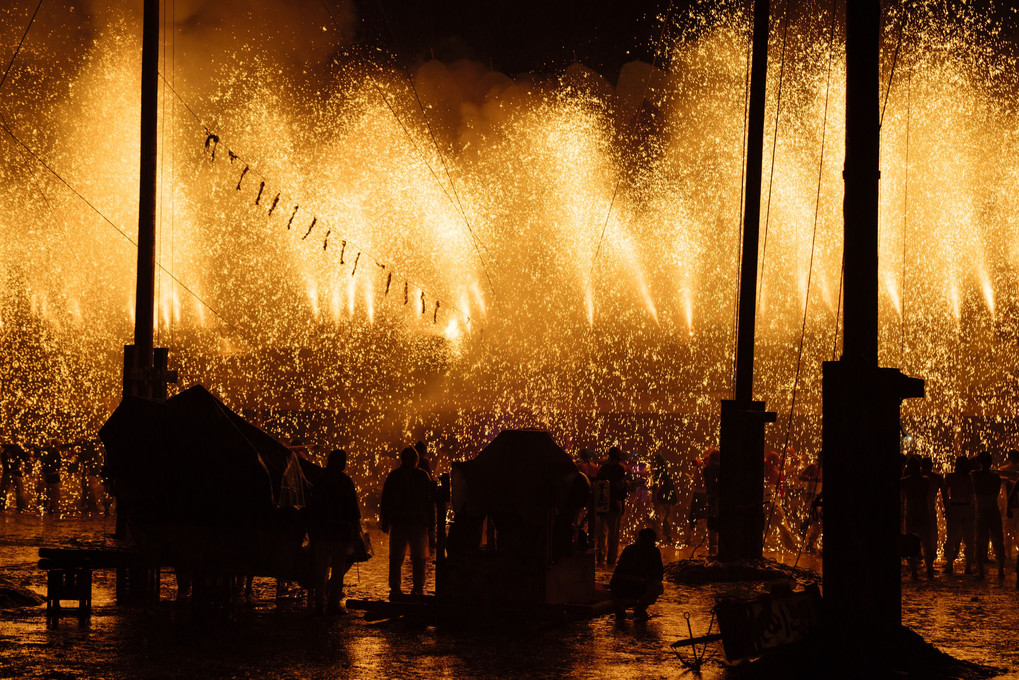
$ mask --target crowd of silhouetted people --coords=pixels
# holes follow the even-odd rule
[[[971,457],[963,455],[957,457],[951,471],[944,474],[935,470],[932,458],[912,455],[902,458],[903,474],[900,485],[902,498],[902,530],[906,540],[903,550],[907,555],[912,578],[918,579],[921,561],[927,578],[935,577],[935,563],[940,548],[944,558],[943,573],[953,574],[961,554],[963,574],[984,577],[988,562],[996,564],[998,578],[1004,579],[1006,562],[1012,560],[1019,541],[1019,495],[1016,482],[1019,477],[1019,451],[1009,450],[1000,465],[996,466],[992,452],[982,451]],[[994,560],[989,559],[989,546]]]
[[[10,442],[0,445],[0,512],[12,510],[22,513],[43,513],[48,516],[58,516],[74,514],[109,514],[112,502],[103,471],[104,453],[101,442],[96,438],[63,443],[52,441],[36,446]]]
[[[632,537],[644,526],[652,526],[665,545],[691,548],[693,553],[703,547],[710,556],[717,552],[717,522],[720,496],[719,477],[721,454],[717,448],[709,447],[693,463],[692,470],[681,485],[661,451],[645,459],[612,446],[603,461],[597,461],[594,451],[581,449],[576,462],[580,470],[592,480],[594,500],[588,528],[596,538],[598,564],[615,564],[620,540]],[[788,447],[783,454],[769,450],[764,459],[764,500],[769,548],[791,552],[817,552],[821,539],[821,467],[819,458],[811,459]],[[680,486],[690,492],[680,493]]]
[[[573,525],[584,536],[582,548],[593,548],[597,565],[614,569],[610,584],[620,617],[630,607],[640,619],[662,591],[663,567],[658,540],[669,546],[684,546],[716,553],[721,453],[713,446],[695,459],[688,479],[678,480],[662,452],[643,458],[613,446],[601,457],[588,448],[577,451],[576,467],[590,482],[589,500]],[[901,550],[914,580],[922,569],[928,578],[935,578],[938,555],[944,557],[941,572],[985,575],[989,563],[995,565],[1000,579],[1019,546],[1019,451],[1010,450],[997,465],[990,451],[957,458],[950,472],[938,472],[931,457],[902,456]],[[424,596],[427,559],[435,554],[437,530],[442,540],[450,487],[448,474],[437,480],[424,441],[401,450],[398,465],[389,470],[377,496],[379,527],[389,538],[389,600],[396,601]],[[13,442],[1,446],[0,509],[50,514],[109,513],[111,500],[103,478],[103,449],[97,439],[27,448]],[[316,611],[339,612],[346,572],[371,549],[361,518],[362,498],[346,470],[347,454],[338,448],[328,455],[322,478],[314,486],[307,506],[307,535],[313,578],[311,588]],[[821,460],[801,456],[791,446],[783,452],[767,451],[763,463],[767,547],[801,553],[817,550],[821,540]],[[405,592],[402,566],[410,553],[410,590]],[[492,519],[487,518],[485,547],[494,547]],[[65,490],[73,489],[73,504]]]

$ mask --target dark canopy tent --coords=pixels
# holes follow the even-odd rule
[[[203,559],[216,555],[265,565],[278,560],[269,552],[293,544],[291,537],[298,524],[296,514],[311,490],[305,470],[313,477],[318,467],[300,458],[279,441],[233,412],[203,387],[194,386],[162,403],[136,398],[125,398],[99,432],[107,451],[107,470],[120,513],[126,514],[131,532],[146,546],[173,553],[201,553]]]
[[[450,529],[445,558],[436,565],[436,594],[458,601],[523,606],[542,603],[587,602],[594,594],[594,557],[576,523],[580,512],[586,507],[590,494],[589,482],[547,432],[538,430],[506,430],[472,460],[454,464],[452,479],[454,522]]]
[[[566,482],[579,471],[571,458],[554,441],[548,432],[540,430],[508,430],[501,433],[474,459],[458,465],[458,473],[463,476],[467,490],[462,504],[468,513],[478,516],[509,513],[534,524],[540,524],[546,520],[546,513],[561,506],[569,489]]]

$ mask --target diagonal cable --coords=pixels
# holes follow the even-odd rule
[[[20,147],[37,161],[56,178],[126,240],[137,248],[137,241],[130,236],[107,216],[48,163],[18,137],[14,133],[4,116],[0,112],[0,128],[16,142]],[[157,262],[158,267],[199,302],[208,309],[227,326],[238,332],[242,332],[239,328],[229,321],[215,308],[203,299],[183,282],[161,264]]]
[[[460,215],[466,226],[472,238],[472,244],[478,257],[490,288],[494,295],[495,289],[485,261],[479,249],[479,241],[464,211],[458,195],[454,198],[449,194],[434,168],[425,158],[409,129],[399,116],[375,77],[371,73],[367,72],[368,79],[389,110],[397,121],[405,135],[411,143],[413,149],[425,165],[443,193]],[[318,0],[328,15],[333,26],[344,40],[353,43],[336,20],[332,12],[323,0]],[[425,115],[426,126],[430,135],[432,134],[431,128]],[[445,169],[445,160],[440,150],[439,155]],[[411,87],[417,99],[417,91],[411,82]],[[455,186],[450,178],[451,187],[456,195]],[[367,62],[372,63],[370,59],[365,58]],[[417,104],[421,105],[419,97]],[[447,176],[449,176],[448,168],[446,170]]]
[[[631,138],[635,136],[643,108],[643,104],[646,98],[660,51],[660,47],[664,43],[673,5],[673,0],[669,0],[659,39],[659,49],[655,49],[645,83],[641,98],[638,104],[632,128],[630,134]],[[617,197],[622,180],[622,173],[617,178],[607,210],[606,215],[596,246],[588,278],[588,286],[593,289],[594,284],[593,280],[595,267],[598,261],[603,240],[615,201]]]
[[[1,89],[18,55],[26,37],[37,15],[42,3],[42,0],[39,1],[11,58],[0,81],[0,87]]]

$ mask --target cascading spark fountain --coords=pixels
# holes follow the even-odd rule
[[[634,61],[613,81],[578,64],[554,74],[509,77],[472,62],[425,62],[411,72],[426,120],[402,71],[334,46],[340,40],[326,24],[298,57],[285,51],[285,23],[260,22],[225,53],[183,20],[166,33],[162,75],[220,139],[214,162],[204,144],[208,134],[166,86],[162,94],[156,344],[168,347],[183,388],[198,381],[279,435],[349,446],[356,471],[369,478],[407,438],[434,437],[444,458],[468,456],[504,426],[547,426],[566,447],[612,445],[649,453],[660,449],[682,466],[717,437],[718,400],[729,395],[731,376],[748,20],[740,11],[718,8],[676,17],[657,67]],[[929,399],[904,406],[906,427],[918,449],[946,460],[960,446],[1014,436],[1017,295],[1019,139],[1015,58],[976,12],[953,18],[930,2],[908,24],[890,89],[882,136],[880,361],[926,378]],[[5,86],[2,111],[13,131],[127,235],[120,234],[3,134],[0,180],[0,433],[30,442],[93,432],[119,400],[120,351],[131,335],[138,116],[138,16],[100,8],[86,14],[64,8],[39,18]],[[826,83],[828,10],[802,10],[792,19],[775,149],[766,144],[765,169],[775,164],[759,301],[756,393],[780,413],[772,447],[784,440],[804,305],[810,298],[792,444],[810,453],[819,448],[820,364],[832,356],[839,313],[844,102],[841,28],[838,32],[813,270],[807,290]],[[0,11],[2,36],[15,35],[24,19],[11,7]],[[900,19],[886,17],[886,86]],[[775,93],[780,63],[773,59],[768,92]],[[246,162],[267,182],[247,175],[236,189]],[[772,98],[765,129],[774,130],[776,103]],[[283,196],[270,216],[268,199]]]

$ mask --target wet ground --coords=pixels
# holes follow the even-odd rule
[[[566,624],[532,624],[522,627],[502,621],[480,621],[453,629],[406,621],[367,622],[354,611],[341,617],[314,617],[299,603],[277,607],[274,600],[275,586],[270,579],[256,579],[254,606],[239,611],[229,620],[194,623],[189,607],[173,604],[173,576],[163,577],[163,603],[153,612],[114,607],[113,572],[95,572],[93,617],[87,625],[65,618],[57,628],[47,628],[42,607],[0,611],[0,678],[97,679],[244,678],[489,678],[497,680],[520,678],[656,678],[693,677],[670,650],[668,644],[687,635],[686,612],[695,635],[706,632],[715,595],[732,590],[732,586],[682,587],[668,584],[648,623],[627,622],[620,628],[612,616]],[[1004,584],[991,575],[981,582],[972,577],[937,575],[933,582],[903,580],[903,621],[943,650],[961,658],[1001,667],[1005,678],[1019,678],[1019,597],[1012,569]],[[113,528],[106,520],[46,520],[35,517],[0,515],[0,574],[43,594],[46,576],[36,568],[39,547],[99,541]],[[348,574],[348,597],[382,599],[387,593],[384,535],[374,535],[376,557]],[[706,662],[699,677],[723,679],[731,675],[716,654]],[[666,561],[688,556],[687,549],[664,549]],[[799,566],[818,567],[816,559],[806,555]],[[599,570],[598,581],[607,583],[610,573]]]

